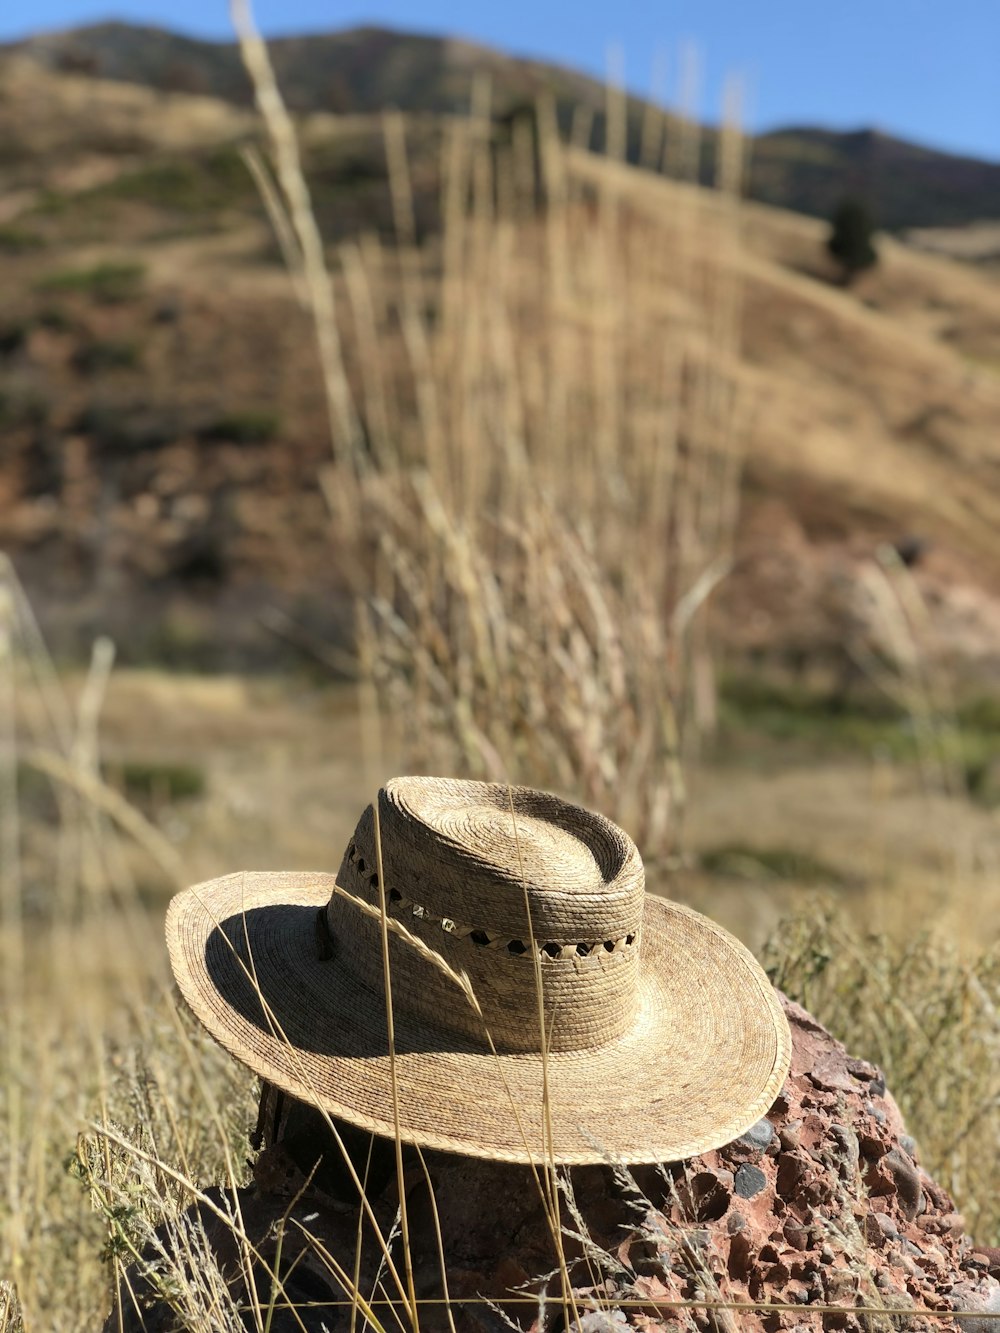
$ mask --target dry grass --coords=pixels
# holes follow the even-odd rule
[[[684,798],[681,766],[713,719],[713,687],[703,611],[729,560],[740,466],[739,407],[733,376],[738,300],[723,267],[692,260],[679,287],[661,228],[624,217],[615,200],[575,190],[562,148],[541,117],[540,182],[530,141],[494,158],[477,141],[477,125],[456,126],[445,188],[448,209],[438,277],[431,283],[410,248],[405,150],[398,122],[388,125],[402,247],[392,260],[376,251],[347,255],[352,319],[370,348],[362,414],[371,451],[358,490],[349,496],[341,474],[326,484],[339,518],[357,521],[370,572],[359,642],[363,664],[390,710],[406,719],[412,760],[427,767],[547,785],[606,809],[657,853],[677,837]],[[402,384],[382,374],[391,365],[391,322],[383,329],[370,312],[385,309],[391,269],[401,269],[399,322],[410,365]],[[731,242],[735,217],[723,210],[715,214],[720,255]],[[677,296],[631,306],[623,292],[672,292]],[[544,213],[537,215],[534,191],[544,193]]]
[[[741,137],[724,132],[718,198],[705,207],[695,192],[668,226],[626,208],[615,190],[579,180],[548,104],[500,146],[489,137],[488,88],[477,89],[471,119],[450,126],[442,175],[443,236],[430,265],[418,250],[405,124],[394,112],[383,123],[398,246],[390,255],[372,242],[339,255],[348,311],[336,314],[292,125],[249,11],[237,2],[233,15],[272,153],[275,182],[266,195],[299,291],[305,293],[320,348],[334,461],[323,483],[360,595],[358,653],[383,709],[406,719],[411,761],[428,769],[535,782],[579,797],[622,821],[654,855],[679,837],[684,799],[682,764],[714,721],[714,686],[705,628],[705,605],[728,567],[737,508],[742,406],[736,386],[740,295],[731,260],[737,246]],[[691,124],[684,125],[679,160],[692,161]],[[611,122],[622,107],[609,93]]]
[[[920,1146],[922,1164],[958,1199],[971,1233],[984,1244],[1000,1244],[1000,1045],[1000,954],[996,948],[963,953],[938,932],[923,931],[897,941],[847,928],[831,906],[813,916],[787,922],[765,950],[765,962],[775,983],[824,1020],[834,1033],[886,1071],[886,1080]]]
[[[530,134],[495,155],[484,142],[484,117],[453,126],[445,178],[445,238],[430,265],[416,254],[403,124],[390,117],[385,125],[399,243],[391,253],[369,244],[340,254],[344,305],[334,311],[288,126],[267,82],[266,53],[246,35],[275,152],[272,206],[289,214],[282,235],[319,328],[334,453],[323,483],[359,592],[357,647],[371,725],[386,711],[402,717],[413,763],[557,788],[619,818],[651,856],[676,850],[683,828],[686,777],[714,720],[714,679],[704,609],[731,556],[744,413],[736,370],[740,299],[736,274],[738,141],[730,143],[720,197],[709,205],[693,192],[670,223],[633,211],[617,190],[578,176],[541,107],[537,148]],[[6,1040],[0,1070],[0,1175],[4,1188],[0,1269],[13,1280],[28,1329],[92,1330],[130,1258],[151,1246],[151,1275],[191,1329],[243,1329],[197,1224],[182,1219],[193,1199],[228,1225],[245,1268],[255,1257],[238,1213],[225,1202],[244,1178],[242,1130],[251,1116],[252,1081],[191,1027],[166,995],[157,925],[142,911],[122,840],[138,843],[172,881],[184,878],[174,847],[102,781],[97,737],[110,660],[99,650],[78,709],[69,708],[12,577],[0,608],[0,867]],[[984,1240],[997,1237],[996,962],[991,956],[964,962],[928,942],[892,952],[826,921],[784,932],[773,962],[778,980],[813,1006],[860,1053],[881,1060],[930,1161],[953,1187]],[[57,833],[36,853],[53,893],[26,914],[18,810],[18,763],[29,762],[54,783]],[[568,1326],[573,1326],[553,1170],[538,1178],[549,1216]],[[384,1235],[390,1284],[418,1322],[406,1260]],[[265,1333],[282,1290],[277,1280],[252,1303],[251,1326]],[[18,1313],[0,1287],[0,1333],[17,1328]],[[338,1274],[364,1314],[366,1299],[346,1271]],[[17,734],[22,717],[34,719],[35,735]],[[712,228],[713,246],[690,238]]]

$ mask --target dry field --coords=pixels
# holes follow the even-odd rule
[[[673,857],[648,856],[651,888],[709,911],[758,949],[784,918],[834,904],[839,918],[856,929],[900,936],[931,928],[967,948],[1000,941],[1000,896],[996,891],[1000,851],[1000,822],[993,806],[930,784],[916,762],[835,744],[775,739],[743,722],[729,744],[719,742],[689,774],[689,804],[683,848]],[[109,682],[101,716],[101,751],[108,780],[138,804],[182,857],[185,876],[195,882],[241,868],[324,869],[338,859],[362,807],[382,780],[408,768],[405,731],[388,716],[374,726],[355,687],[325,684],[317,677],[194,676],[151,670],[118,669]],[[22,868],[32,902],[42,894],[53,811],[33,783],[25,796]],[[161,911],[172,886],[164,867],[139,844],[125,849],[131,877],[154,914]],[[73,700],[84,686],[80,673],[64,673],[61,683]]]
[[[171,887],[236,866],[330,867],[378,779],[404,766],[528,782],[573,795],[621,820],[648,858],[651,886],[707,907],[761,948],[786,911],[799,915],[765,946],[774,974],[887,1073],[932,1167],[954,1191],[980,1241],[1000,1241],[997,828],[990,743],[1000,727],[980,682],[997,655],[1000,383],[989,364],[1000,336],[1000,291],[948,265],[887,244],[883,268],[853,294],[817,282],[814,224],[737,205],[740,139],[728,141],[718,194],[595,162],[561,146],[544,122],[492,154],[476,118],[444,127],[443,231],[420,247],[407,125],[391,116],[382,124],[396,241],[347,242],[325,254],[302,197],[293,140],[275,107],[258,163],[293,276],[260,261],[262,222],[240,217],[211,236],[144,237],[139,222],[128,246],[72,238],[74,272],[141,257],[142,283],[201,312],[183,339],[158,326],[144,355],[160,401],[186,401],[224,371],[231,392],[258,405],[261,374],[289,427],[280,447],[228,442],[229,602],[214,631],[262,601],[284,634],[300,632],[276,595],[321,574],[349,634],[308,639],[322,670],[273,678],[115,671],[102,641],[86,674],[52,667],[16,578],[5,577],[0,608],[0,938],[6,1038],[0,1059],[0,1272],[13,1281],[26,1329],[93,1330],[133,1253],[207,1184],[241,1182],[254,1084],[200,1037],[166,990],[161,917]],[[8,484],[6,519],[36,577],[69,531],[83,550],[102,468],[120,469],[101,521],[122,563],[100,566],[107,605],[130,599],[184,523],[218,519],[205,500],[197,431],[112,461],[85,432],[55,505]],[[69,433],[89,386],[69,373],[72,333],[31,329],[28,368],[68,390],[50,424]],[[242,1328],[215,1288],[163,1267],[163,1286],[192,1329]],[[180,97],[170,102],[174,149],[235,133],[225,115]],[[78,288],[62,298],[111,341],[153,300],[145,290],[91,311]],[[785,735],[740,672],[755,659],[783,670]],[[916,529],[937,543],[926,565],[911,575],[883,544]],[[836,678],[847,662],[862,675],[830,710],[811,673]],[[129,90],[116,90],[99,108],[151,136]],[[96,149],[88,176],[57,187],[83,197],[110,179]],[[52,253],[18,263],[52,297]],[[820,646],[790,684],[788,658],[805,640]],[[19,1328],[14,1302],[0,1294],[0,1330]],[[340,131],[314,122],[304,136]]]
[[[5,774],[4,1050],[3,1073],[4,1265],[24,1305],[25,1328],[96,1328],[116,1277],[153,1234],[210,1184],[241,1183],[257,1084],[196,1029],[169,988],[162,942],[162,909],[174,885],[238,867],[327,867],[336,862],[361,805],[381,778],[402,766],[405,730],[386,719],[380,735],[358,690],[313,682],[132,672],[31,678],[27,658],[5,677],[18,688],[20,857],[14,873],[11,773]],[[924,1161],[955,1193],[977,1238],[993,1243],[1000,1234],[992,1160],[997,1131],[997,925],[982,861],[974,883],[962,847],[996,863],[996,816],[952,795],[929,792],[912,766],[873,766],[832,754],[799,765],[781,744],[757,735],[751,744],[771,748],[768,762],[704,761],[693,774],[687,851],[679,864],[649,866],[649,887],[704,907],[761,949],[779,984],[806,1002],[856,1049],[882,1065],[920,1143]],[[160,1273],[190,1328],[238,1328],[212,1289],[181,1285],[165,1259]],[[73,742],[63,762],[56,732],[62,706]],[[19,1329],[12,1306],[5,1327]]]

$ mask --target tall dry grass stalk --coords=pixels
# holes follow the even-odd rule
[[[297,294],[308,303],[312,315],[321,362],[331,440],[337,458],[349,469],[357,463],[358,423],[350,387],[344,374],[339,332],[320,234],[313,214],[308,187],[302,173],[296,132],[278,89],[267,49],[255,27],[247,0],[232,0],[230,12],[244,61],[268,135],[274,169],[284,205],[283,210],[274,187],[270,185],[260,155],[249,154],[247,161],[252,174],[259,182],[268,211],[276,221],[278,239],[291,270]],[[288,224],[282,223],[287,211]]]
[[[0,1041],[0,1265],[0,1330],[93,1330],[102,1320],[124,1267],[144,1244],[164,1246],[154,1227],[166,1222],[176,1241],[173,1280],[203,1242],[181,1214],[205,1183],[225,1181],[230,1194],[244,1181],[246,1124],[253,1112],[253,1084],[165,997],[166,981],[160,926],[143,902],[141,877],[175,886],[187,878],[173,845],[103,778],[98,740],[101,710],[113,659],[110,643],[98,640],[88,674],[75,700],[65,693],[13,570],[5,563],[0,571],[0,970],[3,988],[3,1037]],[[193,1314],[189,1327],[243,1329],[240,1318],[219,1322],[221,1275],[200,1265],[205,1290],[181,1288]],[[104,1127],[100,1138],[78,1140],[82,1126],[95,1119]]]
[[[616,176],[594,174],[557,138],[553,110],[542,105],[527,136],[492,146],[478,121],[452,126],[443,188],[444,230],[439,244],[415,250],[403,123],[387,119],[386,138],[400,240],[397,250],[349,247],[341,255],[353,335],[345,341],[364,349],[360,409],[377,472],[353,493],[367,616],[360,649],[386,707],[406,720],[411,762],[429,769],[553,787],[606,811],[625,825],[651,856],[670,849],[679,834],[684,802],[683,766],[713,719],[713,681],[704,607],[730,559],[740,468],[740,404],[735,380],[740,302],[733,277],[736,157],[728,155],[723,199],[705,207],[694,194],[680,217],[665,219],[639,215],[618,197]],[[692,229],[715,231],[716,246],[686,244]],[[326,483],[342,506],[347,480],[340,474]]]
[[[23,1308],[26,1328],[88,1328],[107,1301],[107,1278],[98,1262],[105,1227],[65,1172],[83,1118],[108,1105],[108,1045],[139,1033],[154,1036],[148,1005],[163,977],[155,937],[139,895],[126,847],[141,845],[149,875],[179,875],[178,857],[164,837],[102,780],[97,738],[101,708],[112,657],[109,644],[99,640],[85,685],[75,701],[65,695],[13,570],[6,563],[0,571],[0,968],[3,988],[3,1036],[0,1042],[0,1273],[12,1283],[0,1303],[0,1328],[16,1328]],[[29,804],[34,817],[20,818]]]
[[[247,4],[234,0],[232,14],[271,150],[273,181],[258,157],[252,163],[298,288],[308,293],[327,390],[335,462],[324,477],[341,551],[365,611],[358,652],[385,708],[406,719],[409,755],[415,767],[551,786],[616,816],[652,856],[672,849],[680,836],[685,795],[683,768],[714,721],[714,681],[705,607],[730,558],[740,476],[739,289],[735,274],[743,142],[733,122],[720,134],[718,197],[682,190],[673,216],[636,210],[624,197],[625,100],[617,79],[608,84],[608,170],[595,173],[587,156],[561,139],[549,101],[498,136],[490,120],[491,89],[482,79],[473,87],[470,116],[446,127],[441,167],[441,235],[420,245],[404,117],[386,112],[383,131],[397,244],[389,250],[373,238],[341,247],[329,274],[311,214],[294,128]],[[697,178],[698,127],[690,114],[675,120],[677,141],[665,149],[682,178]],[[689,102],[696,93],[693,63],[685,77]]]

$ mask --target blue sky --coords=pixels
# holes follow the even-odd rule
[[[666,67],[668,100],[675,94],[680,47],[689,42],[699,51],[703,71],[699,112],[710,119],[718,115],[725,76],[741,75],[747,89],[745,121],[753,130],[795,123],[849,128],[870,125],[934,146],[1000,160],[1000,2],[996,0],[658,0],[499,0],[256,0],[256,14],[264,33],[299,32],[373,22],[424,32],[459,34],[509,51],[561,62],[604,76],[610,48],[624,52],[626,83],[639,92],[651,91],[657,60]],[[5,0],[0,6],[0,39],[10,39],[35,30],[121,17],[221,39],[230,35],[226,0]]]

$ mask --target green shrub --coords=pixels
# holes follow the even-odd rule
[[[76,200],[75,196],[55,189],[45,188],[40,191],[33,205],[29,211],[29,216],[40,217],[60,217],[65,215]]]
[[[185,603],[176,604],[142,633],[131,636],[122,646],[122,660],[129,665],[152,666],[159,670],[170,671],[211,673],[219,668],[219,642],[210,620],[193,606],[192,600]]]
[[[0,389],[0,427],[11,428],[41,425],[48,418],[48,405],[44,397],[34,389]]]
[[[899,708],[883,694],[874,691],[856,692],[846,698],[842,692],[829,689],[818,689],[760,674],[726,676],[721,685],[722,700],[747,717],[779,712],[802,718],[837,723],[845,716],[879,721],[898,720]]]
[[[45,239],[40,233],[14,225],[10,224],[0,227],[0,253],[15,255],[21,254],[44,247]]]
[[[842,279],[848,285],[857,274],[875,265],[878,260],[878,254],[872,242],[874,225],[868,209],[862,201],[849,198],[842,201],[835,211],[831,220],[831,233],[827,242],[827,249],[840,266]]]
[[[47,775],[29,763],[19,758],[16,767],[16,782],[19,807],[22,812],[41,822],[58,822],[58,809],[53,782]]]
[[[704,872],[722,877],[757,881],[766,880],[788,881],[806,885],[849,886],[853,881],[839,869],[804,850],[788,846],[772,846],[760,847],[739,843],[728,843],[702,851],[698,860]]]
[[[870,753],[877,745],[895,753],[913,753],[913,737],[907,731],[908,719],[896,704],[883,695],[870,692],[845,695],[836,691],[811,689],[793,682],[782,682],[765,676],[743,675],[725,678],[720,685],[720,714],[724,736],[748,731],[785,742],[798,742],[819,748],[858,750]]]
[[[15,321],[0,325],[0,355],[5,356],[13,355],[25,345],[31,326],[25,321]]]
[[[918,719],[885,695],[870,690],[846,695],[803,687],[761,676],[750,675],[725,678],[720,689],[722,732],[725,740],[744,733],[763,735],[780,742],[799,744],[821,752],[881,753],[896,760],[913,763],[931,752],[937,762],[952,771],[973,798],[992,805],[1000,724],[1000,705],[990,695],[972,699],[957,707],[952,718]]]
[[[75,322],[65,310],[58,306],[45,306],[38,313],[36,321],[39,326],[54,332],[67,332],[75,328]]]
[[[247,408],[226,413],[213,421],[200,432],[202,437],[207,440],[252,444],[269,441],[279,434],[281,422],[278,414],[270,410]]]
[[[158,405],[138,402],[98,401],[87,404],[78,415],[75,422],[75,429],[93,439],[98,448],[109,453],[137,453],[161,448],[176,438],[180,431],[177,419],[170,411]]]
[[[988,809],[992,809],[1000,805],[1000,758],[994,749],[966,759],[962,767],[962,772],[966,790],[972,800]]]
[[[81,374],[98,374],[114,370],[138,368],[141,359],[138,346],[134,341],[104,340],[95,340],[78,348],[73,357],[73,365]]]
[[[206,787],[204,771],[199,767],[190,763],[176,762],[129,760],[116,767],[115,774],[125,795],[132,801],[147,801],[171,802],[199,797],[204,794]]]
[[[987,734],[1000,735],[1000,695],[984,695],[962,702],[956,709],[956,719],[961,729]]]
[[[125,302],[133,299],[141,293],[146,269],[142,263],[132,261],[112,262],[108,261],[89,268],[59,270],[42,279],[37,288],[40,292],[74,292],[89,296],[102,303],[113,304]]]
[[[88,193],[90,199],[113,199],[143,202],[158,208],[188,215],[210,212],[254,196],[255,186],[236,148],[223,148],[199,158],[164,159],[125,173]]]

